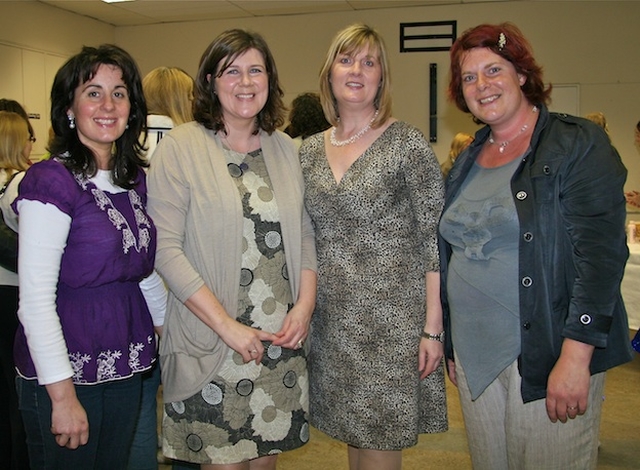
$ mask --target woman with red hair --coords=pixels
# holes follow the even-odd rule
[[[551,89],[543,84],[542,70],[533,57],[531,47],[518,28],[509,24],[481,25],[466,31],[452,46],[449,93],[456,106],[482,125],[470,147],[457,159],[446,182],[445,206],[440,224],[442,297],[446,336],[446,352],[450,378],[458,387],[474,469],[595,469],[605,370],[631,360],[627,318],[620,292],[620,283],[628,253],[625,237],[625,203],[623,187],[627,173],[617,152],[599,127],[586,119],[552,113],[547,108]]]

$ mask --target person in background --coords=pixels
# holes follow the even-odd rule
[[[191,108],[193,97],[193,79],[185,72],[179,68],[162,66],[154,69],[145,76],[142,81],[142,87],[148,110],[147,121],[146,159],[150,162],[157,144],[167,132],[175,126],[194,120]],[[130,454],[127,470],[149,470],[156,469],[158,465],[157,395],[161,379],[159,361],[151,369],[143,374],[140,410]]]
[[[321,104],[318,93],[301,93],[292,101],[289,116],[289,123],[284,132],[294,139],[299,148],[303,141],[312,135],[325,130],[331,126],[326,119]]]
[[[316,265],[313,229],[303,205],[304,186],[295,146],[288,135],[276,130],[284,121],[283,95],[272,54],[261,35],[233,28],[218,35],[202,54],[196,79],[194,112],[195,122],[179,126],[163,138],[155,152],[149,174],[149,211],[158,228],[157,268],[170,289],[166,323],[160,349],[164,404],[163,431],[163,453],[168,457],[200,464],[202,469],[276,469],[277,454],[303,446],[309,439],[307,349],[304,345],[316,299]]]
[[[585,119],[547,111],[551,88],[544,85],[542,72],[525,37],[514,24],[481,24],[464,32],[451,47],[449,97],[462,112],[470,113],[476,123],[483,124],[470,147],[459,157],[446,182],[445,206],[440,223],[443,309],[445,314],[446,350],[450,379],[457,385],[474,469],[596,469],[605,370],[631,360],[627,318],[620,290],[628,250],[625,239],[625,210],[623,188],[627,172],[618,154],[600,128]]]
[[[18,405],[18,399],[15,386],[16,376],[13,354],[14,339],[19,324],[17,315],[18,305],[17,244],[17,234],[5,224],[4,215],[0,222],[1,228],[0,287],[0,321],[2,325],[0,329],[0,410],[0,460],[6,468],[13,470],[29,469],[29,464],[26,437]],[[0,111],[0,188],[0,204],[3,210],[8,209],[18,193],[6,193],[7,186],[17,173],[23,172],[29,168],[29,156],[32,146],[28,126],[23,117],[14,112]]]
[[[457,133],[452,140],[448,156],[447,158],[440,166],[443,176],[446,179],[456,159],[462,151],[466,149],[473,141],[473,136],[465,133]]]
[[[140,400],[141,374],[152,366],[156,358],[154,326],[161,327],[167,300],[163,283],[153,269],[156,241],[155,227],[146,211],[145,163],[138,137],[145,132],[146,107],[137,66],[129,54],[117,46],[85,47],[65,63],[56,74],[51,92],[51,121],[56,135],[50,147],[51,159],[34,164],[25,174],[13,207],[19,218],[19,322],[15,350],[20,406],[28,438],[31,469],[107,469],[126,468]]]
[[[2,98],[0,101],[0,111],[5,111],[14,112],[20,115],[26,122],[28,127],[29,135],[29,139],[32,144],[36,142],[36,138],[34,130],[29,120],[28,114],[22,105],[18,102],[14,100],[10,99]]]
[[[326,434],[347,444],[350,470],[394,470],[402,468],[402,449],[416,445],[420,433],[445,431],[448,427],[443,366],[443,327],[439,291],[439,261],[436,232],[443,200],[443,182],[437,159],[421,131],[392,117],[390,71],[385,44],[380,34],[366,25],[354,24],[339,32],[331,43],[320,76],[321,101],[331,129],[306,139],[299,151],[306,189],[305,204],[315,226],[318,255],[318,301],[312,320],[310,368],[310,407],[312,424]]]
[[[640,192],[636,190],[632,190],[625,193],[625,197],[627,204],[635,207],[640,208]],[[634,132],[634,143],[636,148],[640,150],[640,122],[639,120],[635,127]]]
[[[193,78],[180,68],[163,66],[154,69],[143,78],[143,88],[148,107],[148,114],[147,118],[148,134],[146,142],[147,150],[147,159],[151,158],[158,142],[163,138],[164,134],[174,127],[193,120],[193,114],[192,110],[194,83]]]
[[[608,138],[610,139],[610,135],[608,126],[605,115],[601,112],[595,112],[591,113],[585,114],[585,118],[593,122],[602,128],[605,132]]]

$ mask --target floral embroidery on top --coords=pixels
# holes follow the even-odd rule
[[[129,358],[128,363],[133,372],[145,369],[141,366],[139,358],[140,354],[140,351],[144,350],[145,346],[141,343],[134,344],[132,342],[129,346]]]
[[[84,373],[83,369],[85,364],[91,362],[91,356],[87,354],[83,354],[79,352],[73,354],[69,354],[69,358],[70,362],[73,372],[73,383],[82,383],[86,381],[83,379]]]
[[[115,366],[116,360],[122,358],[122,352],[118,350],[113,351],[109,350],[100,353],[97,360],[97,381],[99,382],[110,379],[119,377]]]
[[[148,249],[151,240],[150,231],[151,224],[144,210],[142,200],[137,192],[133,188],[127,191],[131,207],[132,207],[138,231],[138,240],[136,240],[134,233],[124,215],[114,206],[112,201],[106,193],[95,186],[91,190],[97,205],[101,210],[106,212],[110,220],[115,227],[122,232],[123,253],[127,254],[132,246],[138,253],[144,249]],[[88,189],[88,180],[80,175],[74,175],[77,182],[84,191]]]

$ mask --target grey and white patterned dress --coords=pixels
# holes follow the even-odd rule
[[[403,122],[395,122],[351,165],[338,185],[327,162],[322,133],[307,139],[299,151],[306,188],[305,204],[316,231],[318,262],[318,300],[312,320],[310,366],[310,403],[311,423],[327,434],[359,449],[396,450],[416,445],[419,433],[446,431],[448,427],[443,365],[423,381],[419,381],[418,352],[421,332],[425,323],[425,272],[439,270],[439,261],[436,232],[443,201],[443,184],[439,165],[430,147],[419,130]]]
[[[233,464],[298,448],[308,442],[308,386],[306,353],[304,348],[293,351],[264,341],[265,353],[259,366],[252,361],[245,364],[238,353],[229,348],[228,354],[219,373],[202,391],[185,400],[165,404],[163,424],[163,453],[169,457],[200,464]],[[244,219],[243,248],[237,320],[249,326],[271,332],[278,331],[293,303],[289,282],[278,209],[271,182],[261,149],[245,154],[226,150],[227,167],[237,186],[242,203]]]

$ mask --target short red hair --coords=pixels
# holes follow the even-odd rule
[[[542,67],[536,63],[531,46],[518,28],[513,23],[502,23],[497,25],[483,24],[466,30],[454,43],[450,51],[450,80],[448,90],[449,99],[455,103],[458,108],[464,112],[470,112],[463,95],[462,88],[461,63],[467,51],[476,48],[486,48],[512,63],[517,73],[527,77],[522,90],[528,101],[534,104],[547,104],[550,100],[551,86],[545,87],[542,77]]]

